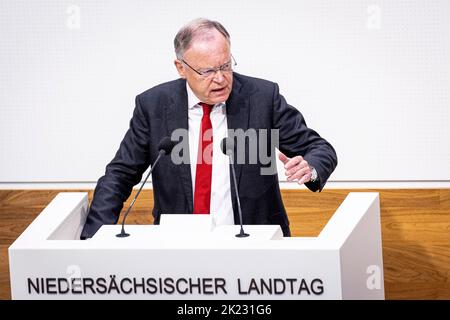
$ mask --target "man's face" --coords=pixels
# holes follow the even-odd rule
[[[175,59],[175,65],[181,77],[186,79],[191,89],[200,101],[209,104],[214,104],[226,101],[231,93],[233,77],[232,71],[218,71],[206,78],[200,75],[190,68],[189,66],[200,72],[219,67],[231,61],[230,45],[226,39],[216,30],[212,30],[202,35],[198,36],[192,40],[192,44],[185,52],[182,58],[185,62]]]

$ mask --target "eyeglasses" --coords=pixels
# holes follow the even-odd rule
[[[184,59],[180,59],[182,62],[199,75],[203,78],[205,79],[212,78],[218,71],[225,72],[229,72],[233,70],[233,67],[237,65],[237,64],[232,54],[231,56],[231,60],[220,66],[215,68],[202,69],[198,70],[195,69],[187,63]]]

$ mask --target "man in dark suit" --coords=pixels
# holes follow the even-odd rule
[[[155,223],[159,223],[160,214],[212,214],[218,224],[239,224],[234,186],[231,182],[228,158],[220,152],[220,140],[235,128],[245,132],[251,129],[277,131],[279,158],[284,164],[289,181],[297,181],[313,191],[322,190],[328,178],[337,165],[337,157],[333,147],[313,130],[307,127],[302,114],[296,109],[288,104],[279,92],[278,85],[268,81],[249,77],[233,72],[235,61],[230,51],[230,35],[220,23],[204,19],[197,19],[183,27],[175,37],[176,67],[181,79],[159,85],[136,96],[136,106],[127,132],[113,160],[107,165],[105,175],[98,181],[85,225],[81,235],[82,239],[92,237],[101,225],[117,223],[123,204],[130,195],[133,187],[140,181],[144,172],[155,160],[158,154],[158,144],[163,137],[172,135],[177,130],[185,130],[188,143],[181,153],[190,160],[180,164],[173,161],[174,157],[164,156],[152,172],[154,202],[153,214]],[[236,163],[236,173],[244,224],[280,224],[285,236],[290,236],[288,217],[282,202],[276,171],[265,175],[262,170],[268,166],[259,159],[254,163]],[[270,154],[274,154],[274,144],[268,143]],[[245,160],[249,155],[249,148],[244,148]],[[261,138],[257,137],[259,148]]]

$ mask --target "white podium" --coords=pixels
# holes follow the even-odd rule
[[[88,205],[87,193],[60,193],[9,248],[11,290],[13,299],[196,299],[270,300],[281,299],[384,299],[384,288],[379,201],[378,193],[350,193],[334,214],[318,237],[283,237],[280,226],[262,225],[245,225],[244,230],[251,235],[246,238],[235,238],[240,226],[214,226],[207,215],[162,215],[161,225],[127,225],[126,230],[131,236],[117,239],[116,234],[120,232],[121,225],[104,225],[92,239],[82,241],[78,239],[86,218]]]

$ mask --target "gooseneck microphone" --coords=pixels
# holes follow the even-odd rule
[[[243,221],[241,208],[238,190],[235,171],[234,165],[234,161],[235,147],[234,142],[232,139],[225,137],[221,142],[221,149],[224,154],[229,156],[229,158],[232,174],[235,190],[237,202],[239,216],[240,222],[240,230],[239,234],[236,234],[236,237],[240,238],[247,237],[250,235],[246,233],[245,234],[243,227]]]
[[[129,207],[125,213],[123,218],[122,225],[121,233],[117,234],[116,237],[122,238],[127,237],[130,235],[129,234],[125,232],[125,231],[124,227],[127,216],[131,210],[133,206],[143,187],[160,159],[163,155],[170,154],[177,142],[173,141],[168,137],[164,137],[160,142],[158,146],[159,153],[155,161],[151,167],[151,169],[145,179]]]

